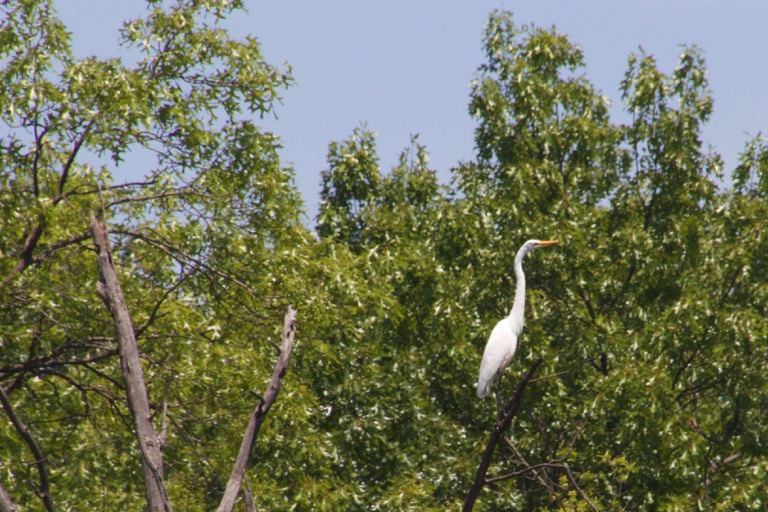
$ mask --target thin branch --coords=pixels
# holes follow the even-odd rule
[[[29,428],[16,413],[4,388],[0,385],[0,402],[14,427],[20,436],[25,442],[32,453],[35,459],[34,465],[36,466],[39,476],[40,484],[37,494],[43,502],[48,512],[55,512],[56,508],[50,493],[50,484],[48,466],[50,463],[43,453],[35,437]]]
[[[32,166],[33,186],[33,194],[35,198],[39,198],[39,164],[43,148],[43,140],[49,129],[47,126],[43,128],[42,133],[38,133],[38,123],[34,123],[35,153]]]
[[[262,400],[261,399],[252,414],[248,424],[229,480],[217,512],[232,512],[242,483],[256,437],[263,422],[269,410],[277,398],[282,382],[287,370],[295,337],[295,331],[296,311],[289,305],[285,318],[280,354],[274,368],[272,377]]]
[[[62,170],[58,185],[58,193],[56,198],[54,199],[53,204],[55,205],[65,197],[64,190],[68,176],[77,156],[85,141],[91,129],[95,123],[95,120],[91,120],[85,128],[82,134],[75,142],[72,150],[69,154],[68,158],[63,167]]]
[[[0,374],[6,374],[23,373],[42,368],[51,368],[63,366],[67,366],[86,365],[90,363],[98,362],[111,357],[117,354],[117,350],[113,349],[109,349],[102,353],[89,357],[79,359],[61,360],[50,359],[49,356],[44,356],[6,367],[0,369]]]
[[[139,196],[133,196],[114,199],[105,205],[105,210],[124,203],[147,202],[157,199],[162,199],[176,197],[191,197],[209,199],[218,199],[222,200],[226,199],[227,195],[221,195],[205,194],[201,192],[193,192],[188,190],[189,187],[182,187],[178,189],[173,189],[154,194]]]
[[[478,497],[480,492],[487,482],[486,475],[491,463],[492,457],[497,445],[509,427],[513,419],[519,411],[522,404],[522,397],[523,391],[537,369],[542,364],[543,360],[539,358],[533,364],[529,370],[523,376],[519,382],[514,394],[504,409],[504,415],[494,426],[479,465],[471,488],[466,498],[463,508],[463,512],[471,512]]]
[[[571,484],[580,496],[593,510],[598,511],[598,509],[595,504],[591,501],[578,484],[571,470],[569,465],[567,463],[563,463],[562,466],[565,471],[568,478]]]
[[[571,485],[585,502],[595,511],[599,510],[593,502],[589,498],[579,485],[569,466],[566,461],[567,455],[562,458],[553,460],[548,462],[531,465],[517,471],[509,473],[499,476],[486,479],[486,484],[504,481],[524,475],[527,473],[541,469],[558,469],[564,471]]]
[[[27,237],[18,262],[16,266],[4,280],[4,285],[8,285],[16,276],[24,272],[29,266],[33,264],[34,260],[32,255],[43,233],[45,224],[45,219],[41,217],[37,225]]]
[[[585,364],[593,362],[595,358],[594,356],[585,358],[566,369],[552,374],[548,374],[534,379],[531,379],[530,383],[534,383],[560,377],[573,371],[577,368]]]
[[[148,236],[135,230],[121,230],[115,229],[113,233],[132,237],[142,241],[158,249],[179,263],[189,265],[196,269],[200,269],[217,276],[226,279],[246,291],[254,298],[255,296],[253,289],[233,275],[225,273],[182,251],[159,239]]]
[[[556,493],[555,487],[559,487],[557,483],[553,482],[548,473],[544,471],[535,471],[533,478],[538,484],[545,488],[551,497],[555,497]],[[525,459],[525,458],[516,446],[504,435],[504,440],[508,447],[513,451],[515,455],[522,464],[527,467],[531,466]]]
[[[187,278],[189,274],[183,274],[176,283],[175,283],[165,291],[163,295],[153,308],[148,319],[144,324],[135,330],[136,339],[141,338],[146,329],[150,327],[157,317],[160,308],[165,301]]]
[[[38,255],[34,257],[32,263],[37,264],[41,263],[43,261],[56,251],[71,245],[78,244],[89,239],[91,235],[85,234],[80,234],[82,235],[75,236],[68,239],[58,241],[48,246]]]
[[[541,469],[563,468],[562,459],[558,459],[552,461],[531,465],[516,471],[504,474],[499,476],[488,478],[485,481],[486,484],[494,483],[503,481],[525,475],[527,473]]]
[[[45,219],[41,218],[38,224],[27,237],[24,247],[20,255],[19,261],[13,270],[4,280],[4,284],[7,285],[18,275],[24,272],[28,267],[40,263],[49,257],[56,251],[68,246],[82,242],[91,237],[85,234],[76,236],[65,240],[61,240],[52,244],[43,250],[40,255],[32,256],[37,247],[46,225]]]

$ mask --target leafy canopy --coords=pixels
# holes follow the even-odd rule
[[[49,474],[51,498],[60,509],[85,509],[98,500],[106,510],[142,508],[143,483],[110,317],[96,293],[97,271],[88,228],[92,211],[107,222],[116,265],[139,343],[156,429],[168,425],[164,454],[168,492],[177,510],[211,510],[220,498],[247,419],[270,376],[281,315],[289,302],[298,309],[297,345],[282,392],[256,442],[247,478],[260,508],[279,510],[444,510],[461,506],[496,413],[491,401],[477,401],[472,385],[489,330],[512,306],[514,252],[527,238],[559,238],[559,247],[527,258],[528,320],[515,361],[501,380],[505,395],[536,358],[543,359],[506,443],[496,455],[488,476],[511,478],[486,486],[479,499],[488,510],[762,509],[766,490],[768,242],[765,235],[768,146],[760,135],[747,142],[737,167],[727,174],[717,153],[703,146],[701,131],[714,109],[701,50],[684,47],[676,69],[666,72],[645,52],[630,55],[620,89],[628,123],[612,122],[607,98],[590,83],[581,49],[553,28],[518,27],[508,11],[490,14],[483,38],[485,57],[470,88],[469,110],[476,122],[476,159],[456,164],[450,184],[440,184],[426,149],[415,136],[392,170],[381,170],[373,131],[363,128],[330,145],[315,233],[304,227],[293,172],[279,160],[279,138],[259,127],[257,119],[272,112],[292,73],[266,63],[256,39],[233,40],[220,23],[244,7],[240,1],[148,2],[146,15],[123,25],[120,44],[136,58],[73,58],[67,33],[49,0],[4,3],[0,51],[0,211],[0,384],[10,400],[2,405],[22,419],[45,457],[42,463],[13,423],[0,421],[0,483],[15,503],[41,503],[40,470]],[[124,181],[126,166],[139,166],[141,178]]]

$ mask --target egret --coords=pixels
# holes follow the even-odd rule
[[[498,380],[502,372],[510,363],[516,350],[518,338],[523,329],[524,317],[526,284],[522,264],[524,257],[533,250],[557,244],[557,240],[547,241],[527,240],[517,252],[514,262],[514,269],[516,277],[516,287],[513,305],[509,315],[497,323],[492,331],[484,351],[477,384],[477,396],[483,398],[489,395],[494,381]],[[496,396],[500,405],[500,396]]]

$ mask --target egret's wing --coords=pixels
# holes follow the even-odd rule
[[[515,351],[517,343],[517,336],[513,333],[508,321],[505,319],[497,323],[492,332],[486,345],[481,363],[479,376],[477,386],[477,393],[480,398],[487,396],[490,392],[491,383],[499,371],[504,369],[509,363]]]

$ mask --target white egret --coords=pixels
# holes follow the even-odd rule
[[[477,390],[478,397],[483,398],[489,395],[493,384],[500,376],[501,372],[510,364],[516,350],[518,337],[522,331],[524,322],[525,296],[526,285],[522,264],[523,259],[530,251],[558,243],[556,240],[552,241],[529,240],[523,244],[517,253],[514,262],[514,269],[516,277],[516,286],[514,302],[509,315],[497,323],[490,336],[485,348],[480,368]]]

